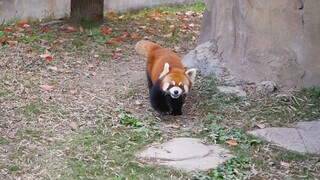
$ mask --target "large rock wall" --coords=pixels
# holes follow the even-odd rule
[[[211,0],[207,0],[206,6],[199,39],[199,44],[212,40],[217,43],[217,54],[221,55],[221,63],[228,71],[230,75],[240,81],[260,82],[266,80],[275,81],[279,88],[288,89],[300,89],[303,87],[320,86],[320,57],[318,54],[320,51],[320,0]],[[199,60],[196,66],[201,67],[201,60]],[[216,57],[212,60],[217,62]]]

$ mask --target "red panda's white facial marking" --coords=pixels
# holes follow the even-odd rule
[[[180,96],[180,95],[188,93],[189,89],[189,87],[181,82],[177,83],[175,81],[171,81],[171,83],[167,82],[163,83],[162,90],[168,93],[170,93],[170,96],[173,98],[179,98]]]

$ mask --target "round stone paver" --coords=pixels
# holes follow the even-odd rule
[[[222,163],[227,160],[231,158],[232,156],[228,150],[218,146],[219,145],[207,145],[203,143],[200,139],[192,138],[175,138],[171,140],[162,144],[154,144],[145,150],[137,154],[137,160],[143,164],[160,165],[164,165],[187,171],[193,171],[197,170],[200,171],[204,171],[210,169],[215,168]]]

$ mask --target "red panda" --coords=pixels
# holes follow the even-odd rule
[[[161,114],[182,115],[182,107],[184,103],[186,95],[190,91],[191,87],[194,82],[196,75],[196,69],[190,69],[186,71],[184,67],[181,62],[181,59],[172,51],[152,42],[144,40],[141,40],[136,44],[135,49],[142,56],[147,59],[146,64],[146,69],[150,99],[150,103],[155,110]]]

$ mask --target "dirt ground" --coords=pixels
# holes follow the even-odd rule
[[[65,153],[51,145],[58,144],[83,129],[102,126],[97,117],[103,117],[108,120],[107,124],[117,126],[119,117],[119,111],[124,111],[137,118],[154,120],[160,123],[159,128],[169,131],[170,127],[177,128],[181,126],[188,128],[199,116],[194,111],[190,102],[186,103],[183,116],[177,117],[160,117],[150,106],[148,96],[147,82],[145,72],[145,60],[134,51],[134,44],[141,39],[150,39],[176,51],[181,55],[194,48],[199,30],[199,24],[201,13],[195,13],[189,17],[182,12],[180,16],[188,23],[193,22],[195,27],[183,27],[184,31],[174,32],[179,26],[176,19],[163,17],[158,11],[151,11],[150,16],[146,12],[126,20],[126,16],[132,16],[127,13],[123,19],[115,14],[108,15],[105,23],[96,29],[84,30],[67,22],[55,22],[41,27],[39,23],[31,24],[31,31],[28,24],[20,26],[19,22],[2,27],[3,36],[0,56],[1,118],[0,122],[1,149],[0,166],[4,166],[0,171],[0,177],[11,178],[33,179],[47,176],[54,179],[52,175],[55,169],[61,169],[61,157]],[[165,21],[172,22],[173,27],[164,27],[160,30],[156,25],[157,21]],[[193,37],[193,41],[175,40],[179,36],[172,33]],[[145,23],[141,21],[139,16],[146,16],[149,22]],[[109,30],[113,32],[109,35],[104,34],[102,30]],[[116,43],[107,43],[115,39]],[[163,37],[163,33],[167,33],[167,37]],[[133,20],[133,24],[128,22]]]
[[[316,155],[301,155],[273,147],[270,143],[264,143],[246,136],[244,132],[259,127],[285,126],[301,120],[314,120],[320,113],[318,106],[320,99],[309,90],[297,95],[275,95],[243,99],[235,96],[219,94],[215,87],[220,82],[199,76],[186,101],[182,116],[160,116],[150,107],[145,70],[145,60],[134,51],[134,44],[141,39],[148,39],[175,51],[181,58],[196,46],[204,5],[199,5],[168,8],[162,8],[122,14],[108,13],[103,24],[92,28],[90,24],[84,23],[79,27],[67,21],[51,21],[47,24],[17,21],[0,27],[0,165],[0,178],[5,179],[201,179],[228,177],[262,179],[285,177],[318,177],[319,162]],[[241,145],[233,147],[227,146],[238,157],[219,169],[198,174],[196,178],[189,174],[162,167],[141,167],[134,163],[134,153],[151,143],[181,136],[188,137],[201,137],[208,141],[226,145],[226,140],[233,138]]]

